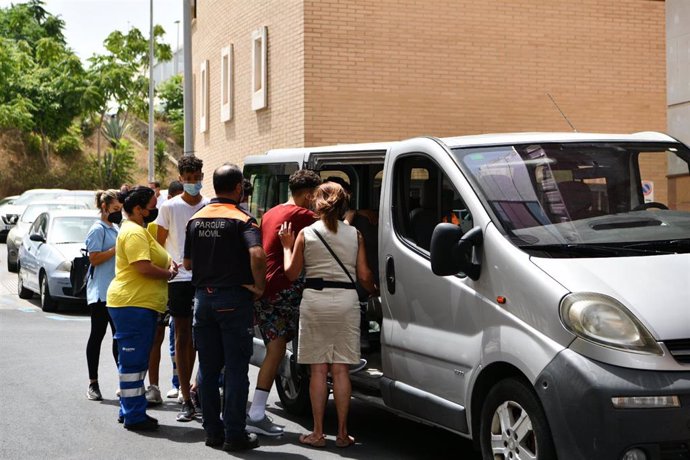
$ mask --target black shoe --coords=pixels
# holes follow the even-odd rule
[[[205,445],[211,447],[219,447],[223,445],[224,443],[224,436],[222,435],[220,436],[207,436],[205,441]]]
[[[222,449],[223,450],[228,452],[232,452],[246,450],[257,448],[259,445],[258,436],[253,433],[245,433],[244,435],[229,441],[224,442]]]
[[[121,424],[125,423],[124,422],[124,417],[121,415],[119,415],[117,419],[117,422]]]
[[[96,382],[89,384],[89,387],[86,395],[87,399],[96,401],[100,401],[103,399],[99,388],[99,384]]]
[[[158,429],[159,425],[156,419],[147,415],[145,420],[141,422],[133,424],[124,424],[124,428],[131,431],[152,431]]]
[[[200,401],[199,394],[197,390],[190,390],[190,398],[194,407],[195,413],[195,415],[202,416],[202,409]]]
[[[177,413],[177,421],[182,422],[188,422],[194,420],[195,416],[195,409],[193,404],[189,399],[183,403],[181,412]]]

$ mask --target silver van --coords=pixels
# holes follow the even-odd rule
[[[368,367],[352,375],[353,396],[411,419],[438,426],[474,440],[485,459],[614,459],[637,460],[690,459],[690,207],[682,211],[649,199],[648,179],[652,174],[687,176],[690,150],[675,139],[660,133],[621,135],[566,133],[525,133],[442,138],[416,138],[398,142],[275,150],[245,159],[244,174],[254,185],[249,209],[259,220],[266,210],[288,199],[288,175],[300,168],[316,169],[324,177],[339,176],[352,185],[352,208],[378,212],[378,225],[363,231],[370,259],[380,282],[381,296],[367,305],[368,341],[362,345]],[[308,374],[288,351],[276,382],[285,410],[299,414],[309,410]],[[255,339],[254,364],[262,361],[262,340]]]

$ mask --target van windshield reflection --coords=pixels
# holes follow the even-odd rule
[[[522,248],[566,256],[611,256],[611,250],[618,255],[635,255],[690,252],[690,212],[668,204],[667,174],[687,174],[690,152],[680,143],[606,142],[589,143],[558,143],[500,146],[484,148],[457,148],[452,150],[460,166],[493,214],[497,223],[514,243]]]

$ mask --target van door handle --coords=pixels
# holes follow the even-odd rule
[[[387,289],[390,294],[395,294],[395,271],[394,260],[392,256],[388,256],[386,263],[386,281]]]

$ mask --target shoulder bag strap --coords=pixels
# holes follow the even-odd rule
[[[312,229],[313,231],[321,241],[348,277],[354,286],[356,284],[353,278],[347,269],[337,256],[335,253],[327,243],[323,237],[316,229]]]

